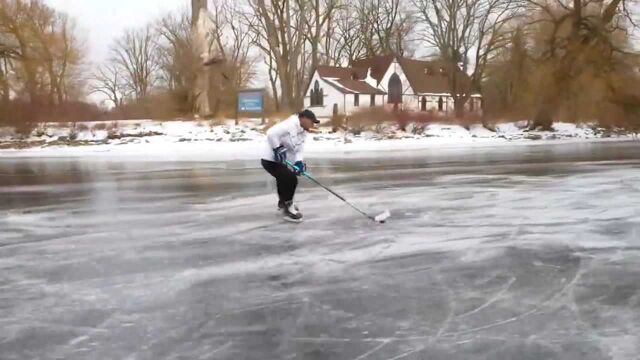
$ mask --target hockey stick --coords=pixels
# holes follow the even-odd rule
[[[355,210],[372,221],[380,223],[385,223],[387,219],[391,216],[390,212],[387,210],[380,214],[374,217],[366,213],[351,203],[342,196],[333,190],[326,186],[321,183],[308,173],[306,172],[302,172],[302,175],[341,200]],[[284,162],[293,169],[299,172],[299,170],[294,164],[287,160]]]

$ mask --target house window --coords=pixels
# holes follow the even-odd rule
[[[472,113],[475,109],[475,105],[474,107],[475,102],[473,98],[471,98],[470,101],[470,110]]]
[[[359,94],[354,94],[354,107],[359,107]]]
[[[421,100],[421,111],[427,111],[427,99],[424,95]]]
[[[424,72],[424,74],[429,76],[434,74],[433,73],[433,72],[431,68],[429,67],[425,67]]]
[[[439,97],[438,104],[438,109],[439,111],[443,111],[444,109],[444,102],[442,97]]]
[[[388,84],[388,103],[396,105],[402,103],[402,82],[398,74],[394,73],[390,78]],[[394,108],[398,108],[395,105]]]
[[[323,93],[323,89],[320,89],[319,81],[315,80],[314,86],[310,93],[310,106],[323,106],[323,102],[324,98]]]
[[[376,96],[375,94],[371,94],[370,97],[370,106],[372,107],[376,106]]]

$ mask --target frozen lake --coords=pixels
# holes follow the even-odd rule
[[[384,225],[371,224],[337,200],[303,180],[298,199],[307,221],[299,225],[284,223],[276,215],[272,180],[253,162],[117,162],[95,159],[0,159],[0,359],[186,359],[485,360],[636,360],[640,351],[640,142],[611,142],[392,153],[369,158],[310,159],[310,171],[372,214],[389,208],[393,217]]]

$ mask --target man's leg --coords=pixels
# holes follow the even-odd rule
[[[265,160],[262,160],[262,167],[276,179],[279,198],[280,202],[285,202],[292,201],[297,187],[298,182],[297,175],[287,168],[287,166],[282,164]]]
[[[286,202],[285,203],[293,200],[298,183],[297,175],[290,170],[286,166],[282,165],[282,167],[279,171],[277,181],[279,192],[282,201]]]

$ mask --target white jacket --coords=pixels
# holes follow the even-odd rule
[[[295,114],[285,120],[273,126],[267,131],[265,144],[263,146],[262,159],[275,162],[273,149],[283,145],[287,151],[287,160],[294,162],[303,161],[303,152],[307,134],[300,124],[300,121],[297,114]]]

